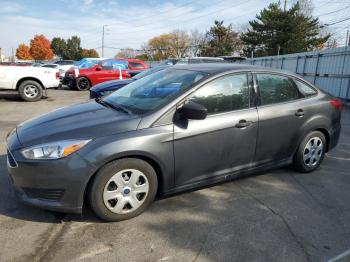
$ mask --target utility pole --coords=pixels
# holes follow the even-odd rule
[[[287,0],[284,0],[284,12],[286,12],[287,6]]]
[[[104,56],[104,44],[105,30],[105,25],[103,25],[102,30],[102,59]]]

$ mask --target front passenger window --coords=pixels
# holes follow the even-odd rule
[[[209,114],[215,114],[227,112],[240,109],[249,108],[250,103],[249,94],[249,88],[248,83],[247,74],[233,74],[235,75],[225,76],[206,84],[190,96],[189,100],[197,103],[202,105],[207,108]]]
[[[297,89],[293,83],[288,77],[276,75],[268,74],[257,74],[257,80],[259,88],[261,105],[266,105],[284,102],[295,100],[299,98],[299,93]]]

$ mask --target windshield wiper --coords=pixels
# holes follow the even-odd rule
[[[101,104],[116,110],[125,112],[126,113],[132,115],[130,114],[134,114],[131,111],[120,105],[110,103],[106,101],[99,97],[100,98],[95,98],[95,101]]]

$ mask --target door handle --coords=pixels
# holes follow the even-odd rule
[[[299,109],[295,112],[295,116],[299,117],[303,117],[305,113],[304,113],[303,109]]]
[[[247,121],[244,119],[240,120],[235,126],[235,127],[240,128],[245,128],[251,125],[252,125],[252,121]]]

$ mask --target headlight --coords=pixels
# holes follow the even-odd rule
[[[84,146],[91,141],[91,139],[89,140],[67,140],[44,144],[39,145],[24,149],[21,152],[23,156],[27,159],[57,159],[65,157],[75,152],[80,149]]]

